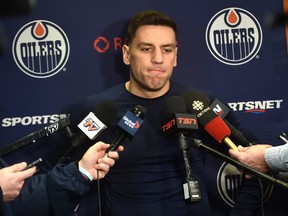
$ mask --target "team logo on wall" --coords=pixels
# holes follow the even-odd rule
[[[239,194],[242,183],[243,174],[234,166],[228,163],[224,162],[220,168],[217,175],[217,185],[218,191],[220,195],[227,205],[233,207],[236,201]],[[263,184],[259,182],[259,187],[263,187],[263,192],[262,201],[265,202],[268,200],[271,195],[273,191],[273,185],[271,184]]]
[[[45,78],[50,77],[58,73],[65,65],[67,61],[69,56],[70,50],[69,42],[66,35],[62,29],[54,23],[44,20],[35,20],[23,26],[17,33],[14,39],[12,48],[13,52],[13,56],[15,61],[17,65],[23,72],[32,77],[37,78]]]
[[[262,42],[262,32],[261,27],[256,19],[252,14],[245,10],[240,8],[227,8],[214,15],[208,24],[206,31],[206,43],[211,54],[218,60],[223,63],[230,65],[239,65],[244,64],[248,62],[254,58],[257,54],[261,46]]]

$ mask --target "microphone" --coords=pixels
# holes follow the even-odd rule
[[[237,129],[229,122],[225,119],[230,110],[226,105],[216,98],[210,105],[210,106],[217,115],[220,116],[229,128],[231,131],[231,136],[234,137],[237,141],[237,143],[243,146],[250,146],[253,144],[247,140],[244,136],[242,132],[241,132]]]
[[[169,118],[162,123],[162,131],[165,135],[170,136],[177,136],[179,146],[182,151],[186,172],[186,181],[183,185],[184,192],[184,196],[185,200],[189,200],[192,202],[196,202],[201,200],[201,194],[199,184],[193,173],[191,168],[188,150],[190,145],[188,144],[186,134],[190,133],[194,130],[198,129],[198,126],[195,114],[187,114],[187,108],[185,102],[183,98],[179,96],[173,96],[168,98],[165,105],[166,109],[166,113]]]
[[[133,137],[143,124],[143,119],[147,111],[144,107],[140,105],[136,105],[133,109],[132,112],[128,110],[124,115],[119,121],[117,125],[118,135],[112,142],[107,150],[107,152],[114,151],[116,151],[118,147],[124,138],[129,138]]]
[[[71,154],[75,149],[81,145],[96,139],[107,127],[106,125],[110,125],[111,123],[116,117],[118,113],[118,108],[112,101],[106,100],[102,102],[98,105],[98,106],[94,108],[93,112],[90,112],[78,125],[78,129],[79,127],[80,131],[73,134],[72,137],[71,143],[58,162],[58,163],[62,163],[68,159]]]
[[[225,161],[237,167],[238,169],[243,170],[267,181],[272,183],[273,184],[278,185],[286,189],[288,189],[288,183],[281,180],[275,178],[259,171],[254,169],[249,166],[238,161],[218,151],[204,144],[201,140],[196,139],[192,139],[194,140],[194,143],[198,149],[203,149],[208,151],[218,157],[224,159],[224,161]]]
[[[216,141],[220,143],[224,142],[228,147],[238,151],[237,147],[229,137],[231,133],[231,131],[225,123],[209,106],[210,101],[209,101],[208,97],[204,95],[199,92],[189,92],[182,95],[182,96],[186,102],[187,107],[189,112],[196,115],[199,122],[204,128],[208,134],[210,134]]]
[[[38,140],[51,135],[55,133],[61,129],[64,128],[65,130],[69,130],[69,128],[70,122],[68,118],[63,118],[56,122],[43,128],[29,134],[7,145],[0,149],[0,155],[1,157],[6,155],[12,152],[22,148],[32,143],[34,143]]]

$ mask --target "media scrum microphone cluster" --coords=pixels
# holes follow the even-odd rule
[[[237,130],[234,126],[227,121],[222,120],[215,110],[215,106],[219,111],[222,110],[221,112],[223,119],[229,111],[229,110],[222,102],[217,99],[212,102],[209,107],[210,101],[208,97],[198,92],[189,92],[183,95],[182,94],[190,114],[187,114],[185,110],[180,110],[180,113],[173,113],[162,125],[162,132],[167,135],[178,135],[178,141],[182,150],[186,150],[188,148],[187,137],[191,138],[197,148],[205,150],[231,164],[260,178],[273,184],[278,185],[288,190],[288,183],[256,170],[204,144],[201,140],[191,137],[198,129],[198,122],[205,130],[209,134],[217,141],[220,143],[224,142],[231,148],[238,150],[237,146],[229,139],[232,130],[233,135],[248,146],[252,144],[246,140],[241,132]],[[189,173],[189,158],[187,154],[183,153],[187,173]],[[176,106],[182,103],[180,99],[173,99]],[[193,194],[192,189],[190,189],[190,193]],[[214,110],[210,106],[214,106]],[[182,142],[184,138],[185,142]],[[191,202],[192,200],[191,196],[190,194]]]

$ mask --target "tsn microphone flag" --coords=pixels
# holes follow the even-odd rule
[[[95,115],[93,112],[90,112],[78,125],[78,126],[83,132],[85,134],[92,140],[96,138],[100,132],[101,132],[108,127],[100,121]]]
[[[179,132],[179,131],[183,132],[185,131],[190,132],[191,128],[192,130],[196,130],[198,129],[198,125],[197,121],[196,116],[195,114],[179,113],[174,113],[169,119],[162,123],[162,132],[165,134],[174,134]]]
[[[118,126],[126,132],[132,136],[136,135],[135,134],[142,125],[143,124],[143,120],[140,118],[136,116],[132,112],[128,110],[125,114],[120,120],[118,123]]]

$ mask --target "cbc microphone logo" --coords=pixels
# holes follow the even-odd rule
[[[262,42],[262,32],[261,27],[256,18],[252,14],[245,10],[240,8],[227,8],[217,13],[217,14],[212,17],[206,29],[206,43],[210,52],[216,59],[225,64],[232,65],[239,65],[244,64],[252,60],[257,54],[260,49]]]
[[[62,29],[54,23],[44,20],[35,20],[24,25],[17,33],[14,39],[13,44],[12,50],[14,59],[18,67],[26,74],[32,77],[37,78],[45,78],[50,77],[58,73],[65,65],[67,61],[69,56],[70,50],[69,42],[66,35]]]

